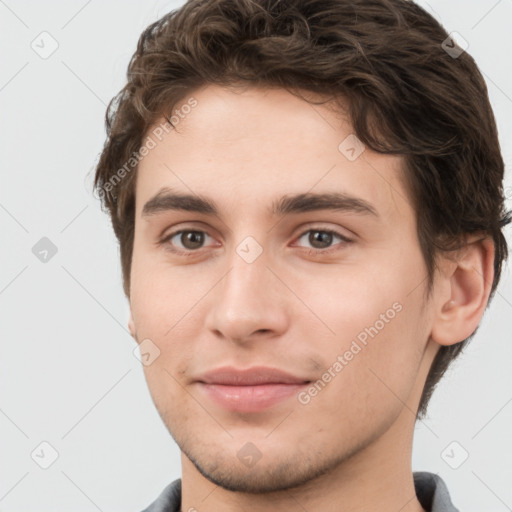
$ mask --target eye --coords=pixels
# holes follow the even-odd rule
[[[161,243],[167,246],[170,251],[180,254],[189,254],[192,252],[197,252],[198,249],[201,249],[206,237],[211,238],[206,232],[199,230],[181,230],[171,233],[162,240]],[[171,241],[176,237],[176,243]],[[173,247],[178,247],[178,250],[177,250]]]
[[[299,241],[307,236],[307,242],[312,245],[313,252],[320,253],[331,252],[337,248],[333,249],[331,245],[336,238],[340,240],[341,242],[350,243],[352,240],[337,232],[332,230],[319,228],[306,230],[298,239]]]
[[[203,248],[206,238],[212,239],[205,231],[199,230],[191,230],[185,229],[173,232],[166,236],[159,244],[166,246],[166,249],[176,254],[188,256],[198,252]],[[297,240],[300,241],[307,236],[307,243],[311,244],[312,248],[311,252],[319,254],[324,253],[329,253],[338,249],[331,244],[337,239],[342,243],[349,244],[352,240],[334,230],[318,228],[314,228],[303,232]]]

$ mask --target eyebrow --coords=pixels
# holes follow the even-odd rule
[[[308,192],[294,195],[287,195],[273,202],[267,213],[274,216],[323,210],[341,211],[379,217],[377,210],[367,200],[339,192],[313,193]],[[217,216],[219,215],[219,210],[214,201],[204,196],[175,192],[168,188],[163,188],[153,197],[144,204],[141,216],[146,217],[169,211],[185,211]]]

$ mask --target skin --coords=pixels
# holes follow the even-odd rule
[[[488,239],[470,239],[466,250],[441,260],[430,300],[425,301],[426,270],[417,238],[415,212],[400,178],[402,158],[365,151],[351,162],[337,148],[352,131],[349,123],[327,105],[312,105],[282,89],[256,88],[235,89],[209,85],[193,92],[198,105],[144,157],[137,172],[135,232],[130,291],[130,330],[138,343],[148,338],[160,349],[160,356],[143,369],[154,403],[182,453],[182,511],[283,511],[293,510],[409,512],[423,510],[415,495],[411,465],[412,442],[417,409],[430,364],[440,346],[459,342],[474,332],[484,311],[492,282],[493,243]],[[366,327],[372,326],[397,302],[402,308],[307,405],[294,396],[258,413],[231,412],[211,401],[195,381],[201,373],[226,365],[244,368],[260,365],[278,368],[315,383]],[[379,216],[325,210],[274,217],[265,212],[272,201],[286,194],[341,191],[371,202]],[[209,197],[219,206],[219,216],[179,211],[166,211],[142,217],[142,206],[163,187]],[[158,241],[179,228],[205,232],[203,244],[196,250],[179,235],[159,245]],[[249,264],[235,250],[248,235],[256,239],[264,252]],[[236,454],[248,441],[256,446],[262,457],[251,468],[241,463]],[[352,240],[348,243],[336,237],[322,245],[307,236],[329,228]],[[194,254],[186,257],[172,252],[172,248]]]

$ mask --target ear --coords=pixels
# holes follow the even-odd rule
[[[440,345],[452,345],[462,341],[474,333],[485,311],[494,277],[494,256],[495,250],[492,238],[488,237],[483,238],[474,236],[467,240],[465,247],[456,253],[455,258],[442,264],[441,279],[442,283],[440,287],[443,291],[436,303],[435,317],[433,323],[431,337]]]
[[[137,341],[136,337],[135,326],[132,313],[130,308],[130,311],[128,325],[129,330],[132,337]]]

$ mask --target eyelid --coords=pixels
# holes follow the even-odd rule
[[[339,227],[333,227],[325,225],[319,224],[310,225],[306,223],[305,225],[301,225],[301,227],[297,229],[297,235],[295,235],[295,238],[301,238],[305,234],[310,231],[322,231],[332,233],[348,241],[348,240],[352,241],[352,235],[345,234],[345,232],[349,231],[348,229]]]

